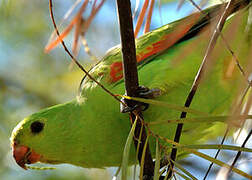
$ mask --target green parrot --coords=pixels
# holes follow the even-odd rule
[[[81,95],[72,101],[47,108],[29,116],[19,123],[14,129],[11,136],[11,145],[13,149],[13,155],[18,165],[25,169],[27,164],[39,162],[53,164],[67,163],[86,168],[99,168],[115,166],[120,166],[124,147],[131,126],[128,113],[120,113],[120,103],[108,94],[87,76],[83,82]],[[207,46],[215,25],[221,11],[223,4],[210,7],[202,12],[198,12],[145,34],[136,40],[136,50],[138,66],[138,71],[140,84],[151,89],[155,89],[160,92],[153,99],[183,107],[185,101],[203,58]],[[227,76],[228,66],[231,62],[232,56],[219,40],[212,55],[212,61],[216,62],[209,65],[209,71],[202,81],[190,107],[213,116],[218,115],[228,114],[239,83],[245,81],[236,68]],[[124,88],[121,48],[117,46],[107,52],[100,62],[90,70],[90,74],[114,94],[124,94]],[[211,128],[216,124],[207,122],[201,123],[185,123],[180,142],[182,144],[194,144],[206,141],[209,136],[218,136]],[[156,105],[150,104],[147,110],[143,112],[145,122],[163,121],[180,117],[181,112]],[[236,36],[241,37],[245,33],[239,29],[245,27],[247,14],[245,10],[238,12],[239,21],[235,21],[236,15],[226,23],[223,33],[230,33],[230,29],[235,31],[236,35],[231,38],[230,44],[237,42]],[[177,124],[157,124],[148,126],[154,133],[173,140]],[[247,6],[249,1],[240,1],[235,4],[234,12]],[[132,146],[129,159],[130,164],[135,162],[135,151]],[[150,138],[150,152],[155,153],[155,138]],[[241,58],[245,57],[248,53],[242,51]],[[194,114],[188,114],[188,117],[199,117]],[[172,148],[168,145],[167,152]],[[223,129],[226,124],[222,123]]]

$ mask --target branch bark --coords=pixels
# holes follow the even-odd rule
[[[127,96],[136,97],[137,95],[137,90],[139,86],[138,81],[137,65],[136,56],[135,40],[134,35],[132,19],[131,6],[130,0],[117,0],[117,4],[119,20],[120,28],[121,40],[123,63],[123,69],[125,85],[126,94]],[[145,154],[144,169],[143,174],[145,179],[149,179],[153,176],[154,172],[154,166],[148,144]],[[139,149],[138,158],[140,164],[144,147],[146,139],[146,131],[143,125],[143,129],[140,141],[141,141]],[[138,120],[135,131],[135,137],[134,142],[136,149],[137,147],[139,138],[142,124],[140,119]],[[134,107],[137,103],[134,101],[127,101],[126,99],[126,104],[130,107]],[[130,113],[130,117],[134,123],[136,118],[135,113]],[[137,118],[144,120],[140,109],[139,109],[136,111],[141,118]]]

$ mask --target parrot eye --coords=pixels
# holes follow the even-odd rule
[[[40,121],[36,121],[32,123],[30,127],[32,132],[32,133],[36,134],[42,131],[44,127],[44,123],[38,122]]]

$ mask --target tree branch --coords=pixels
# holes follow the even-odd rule
[[[123,69],[125,85],[126,95],[128,96],[137,97],[137,90],[139,86],[138,81],[137,66],[136,55],[135,40],[134,36],[132,18],[131,9],[131,5],[130,0],[117,0],[117,4],[119,20],[120,27],[121,41],[122,50],[123,64]],[[145,154],[144,167],[143,175],[146,179],[150,179],[153,175],[154,171],[154,166],[148,144]],[[146,139],[146,132],[144,126],[143,129],[140,141],[141,141],[139,149],[138,158],[140,164],[144,147]],[[134,143],[137,149],[138,139],[140,135],[141,126],[142,126],[141,120],[138,120],[135,131],[135,136]],[[129,107],[134,107],[137,103],[134,101],[125,101]],[[130,117],[134,123],[136,118],[135,113],[130,113]],[[137,118],[144,120],[140,109],[139,109],[136,111],[141,118]]]

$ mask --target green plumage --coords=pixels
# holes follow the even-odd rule
[[[68,103],[55,106],[45,109],[26,118],[17,126],[13,132],[11,140],[16,142],[20,145],[25,145],[43,156],[40,161],[50,163],[68,163],[84,167],[97,168],[112,166],[119,166],[122,159],[122,154],[126,139],[130,130],[129,116],[119,112],[119,102],[105,92],[94,82],[87,78],[85,78],[81,97]],[[139,76],[140,84],[150,88],[159,88],[163,94],[155,99],[158,100],[181,106],[183,106],[193,81],[204,55],[209,39],[211,32],[205,16],[201,16],[195,24],[195,26],[191,26],[190,30],[174,42],[172,46],[160,52],[155,53],[146,59],[139,62]],[[214,115],[218,115],[227,114],[230,109],[234,96],[237,91],[237,83],[243,81],[243,78],[236,69],[230,78],[225,77],[225,73],[232,57],[222,44],[218,43],[213,54],[212,60],[218,62],[209,65],[210,69],[200,86],[190,107],[194,109]],[[124,84],[122,80],[115,82],[110,81],[111,64],[121,60],[120,48],[116,48],[109,51],[98,65],[91,70],[91,75],[95,77],[99,82],[103,84],[114,94],[124,94]],[[147,34],[137,40],[137,55],[143,52],[155,42],[161,41],[159,40],[168,34],[176,35],[176,31],[180,32],[178,27],[189,20],[191,16]],[[205,141],[208,136],[215,134],[215,132],[209,132],[209,129],[213,124],[205,123],[186,123],[184,127],[180,143],[183,144],[193,144]],[[180,112],[151,104],[149,108],[144,114],[144,118],[146,122],[180,118]],[[149,126],[153,132],[170,139],[174,138],[176,128],[176,124],[170,124],[165,124]],[[44,123],[44,129],[39,133],[35,134],[31,132],[30,125],[36,121]],[[132,148],[130,161],[131,163],[135,160],[134,148]],[[154,142],[151,138],[151,151],[155,150]],[[207,9],[207,12],[215,11],[218,7]],[[239,30],[236,35],[241,37],[243,32]],[[241,22],[246,25],[246,19],[245,15]],[[231,22],[225,29],[233,26]],[[187,117],[194,117],[191,113]],[[201,20],[202,24],[196,25]],[[242,29],[245,26],[238,26]],[[245,57],[244,52],[241,56]]]

